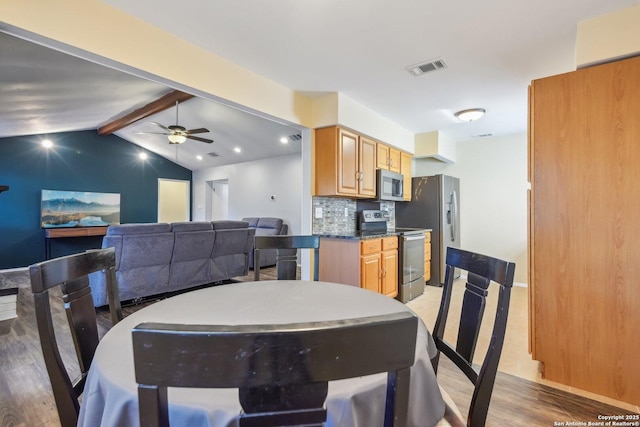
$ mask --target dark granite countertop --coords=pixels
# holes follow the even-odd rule
[[[322,238],[333,238],[337,239],[358,240],[362,240],[378,238],[386,237],[391,236],[397,236],[397,233],[389,233],[389,232],[381,234],[363,234],[359,232],[352,232],[354,233],[334,234],[328,234],[330,233],[322,234],[313,234],[319,236]]]
[[[358,231],[351,233],[336,234],[326,233],[314,233],[314,235],[317,235],[322,238],[349,239],[347,240],[362,240],[379,238],[393,236],[398,236],[402,234],[402,232],[393,230],[389,230],[385,233],[374,234],[370,233],[362,233]],[[426,229],[419,229],[425,231],[433,231],[430,229]]]

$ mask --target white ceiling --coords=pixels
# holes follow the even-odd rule
[[[638,0],[552,0],[520,1],[504,0],[444,2],[429,0],[274,0],[267,2],[259,0],[182,0],[178,6],[171,0],[103,0],[109,4],[287,87],[309,93],[338,91],[415,133],[440,130],[455,140],[468,140],[485,134],[502,135],[525,131],[527,119],[527,87],[531,80],[576,69],[574,60],[576,28],[579,21],[633,5]],[[64,91],[64,81],[49,78],[54,72],[39,76],[43,99],[63,97],[42,110],[38,125],[42,131],[47,121],[58,128],[95,128],[109,119],[155,99],[162,88],[112,71],[81,73],[95,78],[96,91],[78,88],[78,74],[66,68],[65,75],[73,76],[75,85]],[[180,106],[180,124],[188,128],[207,126],[213,133],[201,135],[217,141],[210,145],[192,141],[180,146],[179,158],[192,158],[196,150],[213,151],[230,161],[228,141],[241,134],[232,144],[244,144],[255,152],[261,147],[273,155],[272,139],[266,131],[258,142],[247,131],[258,118],[234,127],[246,114],[204,100],[190,100]],[[173,159],[175,148],[147,135],[131,135],[135,131],[156,129],[142,122],[120,131],[119,135]],[[6,136],[7,117],[18,116],[25,100],[5,97],[5,51],[3,47],[0,68],[0,94],[13,102],[0,104],[0,136]],[[410,76],[405,67],[440,57],[448,68],[416,77]],[[474,107],[486,108],[487,115],[474,123],[461,123],[452,115],[455,111]],[[175,111],[169,110],[147,119],[173,125]],[[298,133],[295,129],[272,123],[275,133]],[[35,124],[16,117],[16,130]],[[24,74],[30,74],[36,65],[27,62]],[[191,161],[187,166],[195,170],[204,164]],[[56,104],[66,106],[46,113]],[[205,105],[212,104],[210,113],[204,112]],[[59,88],[50,92],[49,83]]]

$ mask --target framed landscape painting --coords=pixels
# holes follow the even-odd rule
[[[81,227],[104,226],[120,223],[120,193],[103,193],[53,190],[42,190],[41,203],[41,228]]]

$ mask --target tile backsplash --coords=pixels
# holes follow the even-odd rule
[[[312,232],[315,234],[351,234],[357,231],[357,212],[363,209],[379,209],[388,211],[390,216],[388,228],[395,228],[395,202],[377,202],[335,197],[322,197],[316,196],[312,198]],[[322,218],[316,218],[316,208],[322,209]]]

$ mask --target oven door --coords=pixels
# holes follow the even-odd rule
[[[421,233],[420,234],[406,235],[401,236],[402,270],[402,275],[403,277],[402,284],[407,284],[416,280],[424,276],[424,263],[425,255],[424,251],[425,241],[425,235]]]

